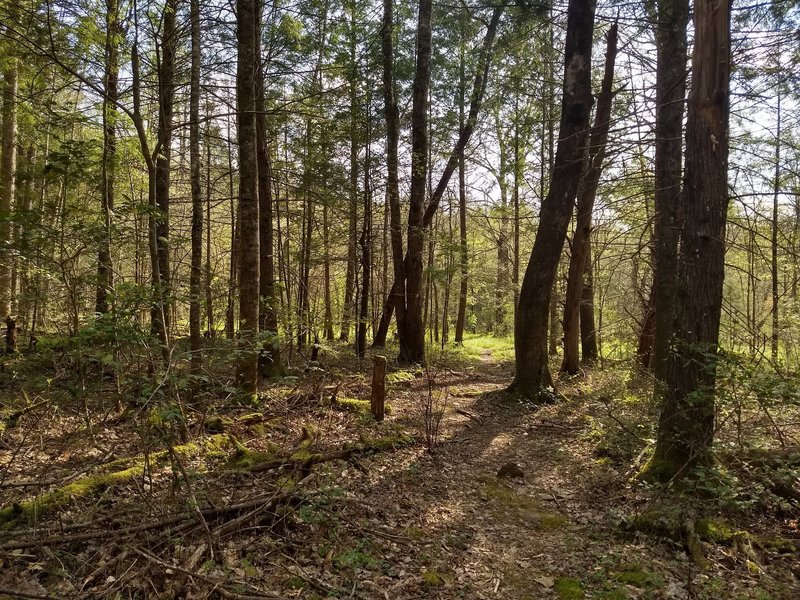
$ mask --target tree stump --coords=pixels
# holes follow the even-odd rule
[[[385,412],[385,386],[386,364],[386,357],[377,355],[373,357],[374,362],[371,395],[371,412],[376,422],[380,422],[384,420]]]

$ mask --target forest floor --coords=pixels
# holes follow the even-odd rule
[[[796,515],[725,510],[717,501],[698,502],[638,481],[655,412],[630,399],[646,397],[644,384],[626,379],[615,369],[599,370],[559,383],[560,401],[540,408],[508,403],[501,391],[512,377],[510,346],[488,338],[474,338],[458,356],[441,356],[430,371],[390,369],[387,420],[375,424],[368,412],[370,365],[323,357],[322,366],[270,386],[254,406],[227,401],[188,416],[190,443],[165,442],[166,415],[143,407],[122,412],[101,393],[80,402],[37,400],[47,393],[27,391],[23,414],[0,392],[6,430],[0,438],[0,597],[131,598],[201,598],[524,599],[725,598],[773,600],[800,598],[800,534]],[[0,375],[0,389],[26,390],[21,372],[8,365]],[[673,519],[682,524],[689,514],[698,527],[697,538],[671,533]],[[510,462],[520,466],[524,477],[498,477],[498,471]]]

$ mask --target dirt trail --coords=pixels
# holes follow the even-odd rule
[[[451,387],[451,407],[445,420],[444,442],[434,457],[418,450],[377,458],[366,476],[353,481],[368,522],[402,535],[405,542],[380,545],[385,559],[402,567],[366,585],[385,590],[384,598],[506,598],[511,600],[600,598],[611,600],[634,598],[798,598],[800,589],[786,587],[785,581],[771,582],[768,575],[702,573],[688,560],[682,548],[622,534],[614,514],[626,500],[625,476],[593,456],[594,444],[587,439],[587,406],[564,403],[532,411],[518,407],[499,407],[490,393],[508,383],[509,367],[492,362],[490,353],[481,352],[480,371],[474,374],[474,382]],[[509,461],[519,464],[525,473],[524,480],[496,479],[497,470]],[[761,590],[774,582],[772,595]]]

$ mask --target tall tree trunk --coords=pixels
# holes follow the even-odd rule
[[[589,254],[592,213],[605,157],[611,113],[613,94],[614,69],[617,49],[617,24],[613,23],[608,33],[605,68],[596,110],[594,126],[590,134],[585,163],[585,168],[579,190],[576,214],[576,224],[573,236],[567,283],[563,321],[564,343],[564,354],[561,370],[569,374],[577,374],[579,366],[579,325],[580,307],[587,261]]]
[[[580,322],[581,344],[582,360],[583,364],[590,364],[597,360],[598,356],[598,347],[594,316],[593,267],[591,252],[591,243],[589,243],[587,253],[585,270],[580,305]]]
[[[403,244],[399,189],[399,136],[400,132],[399,111],[396,94],[394,49],[393,45],[394,25],[393,0],[384,0],[381,33],[382,59],[383,68],[382,73],[384,104],[384,115],[386,124],[387,184],[386,194],[390,219],[390,233],[394,279],[391,290],[386,301],[380,325],[375,337],[373,345],[380,346],[384,344],[390,321],[392,311],[396,311],[398,326],[405,317],[405,269],[403,255]]]
[[[674,315],[676,308],[676,285],[678,241],[683,219],[679,208],[680,204],[682,165],[682,133],[686,87],[687,30],[689,10],[689,0],[658,0],[656,34],[657,47],[655,153],[655,213],[653,235],[653,288],[655,312],[655,333],[652,364],[657,381],[663,379],[673,333]]]
[[[467,226],[466,180],[464,151],[463,149],[458,158],[459,227],[459,253],[460,277],[459,300],[454,342],[458,345],[463,344],[468,288],[468,249]],[[461,40],[459,52],[459,131],[463,131],[465,125],[466,63],[465,49],[466,41],[466,16],[462,14],[461,21]]]
[[[543,391],[552,386],[552,379],[548,368],[547,335],[548,314],[556,272],[566,236],[579,179],[574,173],[582,161],[591,108],[593,101],[591,91],[591,58],[595,5],[594,0],[570,0],[568,11],[564,66],[564,78],[560,132],[549,192],[542,202],[539,224],[531,255],[521,287],[517,321],[515,327],[515,354],[516,374],[510,388],[528,398],[537,399]]]
[[[158,276],[155,280],[155,300],[151,314],[152,330],[166,346],[169,340],[171,308],[169,236],[170,232],[169,216],[170,210],[171,151],[175,88],[175,59],[177,44],[176,11],[178,0],[166,0],[162,18],[162,36],[159,46],[160,55],[158,95],[158,143],[159,149],[155,157],[155,213],[154,218],[155,248]]]
[[[359,76],[356,52],[357,48],[356,9],[356,0],[351,0],[349,53],[350,67],[349,87],[350,113],[350,180],[348,222],[348,243],[347,266],[342,318],[339,339],[345,341],[349,340],[351,317],[354,312],[354,292],[356,271],[357,249],[358,167],[358,147],[359,139],[358,132],[357,97]]]
[[[2,134],[0,164],[0,323],[11,315],[11,298],[12,294],[11,283],[12,257],[9,251],[11,243],[11,212],[15,194],[17,119],[18,63],[16,58],[10,57],[3,72]]]
[[[108,298],[114,287],[112,255],[111,249],[116,173],[116,130],[119,68],[118,39],[120,35],[119,8],[118,0],[106,0],[106,27],[104,84],[105,94],[103,98],[103,134],[104,140],[101,172],[102,176],[102,189],[101,206],[103,218],[103,231],[98,253],[95,313],[104,314],[109,311]]]
[[[423,224],[428,171],[429,145],[428,114],[430,75],[431,70],[432,0],[419,0],[416,46],[416,66],[412,90],[411,133],[412,142],[411,175],[407,229],[407,249],[404,261],[405,289],[404,310],[397,310],[400,351],[399,360],[404,363],[424,363],[425,355],[424,331],[422,309],[423,263],[425,232]]]
[[[366,338],[369,319],[369,297],[371,286],[371,273],[372,269],[371,258],[372,212],[371,160],[371,116],[368,108],[366,118],[366,142],[364,168],[364,174],[363,223],[359,243],[361,247],[361,267],[362,275],[360,297],[360,307],[356,339],[356,353],[359,358],[364,358],[366,351]],[[366,104],[369,108],[369,97]]]
[[[326,200],[323,206],[323,275],[324,333],[326,341],[334,341],[331,289],[330,258],[329,206]],[[349,315],[348,320],[347,330],[349,333]]]
[[[727,181],[730,66],[730,3],[711,0],[697,0],[694,7],[695,42],[692,57],[692,87],[688,104],[684,201],[685,217],[681,234],[676,299],[681,312],[674,320],[675,341],[666,361],[663,406],[654,456],[651,463],[651,474],[666,480],[686,474],[695,465],[706,462],[714,435],[716,367],[724,274],[726,216],[729,202]]]
[[[237,101],[239,156],[239,221],[241,252],[239,273],[240,277],[239,289],[240,331],[242,346],[237,373],[238,383],[243,390],[249,393],[255,393],[258,385],[258,358],[255,347],[258,330],[259,302],[259,262],[260,254],[259,231],[259,202],[258,185],[256,107],[256,74],[260,67],[258,48],[259,12],[257,0],[237,0]]]
[[[424,331],[422,327],[422,308],[420,295],[422,280],[422,260],[425,229],[429,228],[450,180],[458,165],[459,157],[464,151],[476,126],[486,87],[486,83],[493,53],[498,24],[507,5],[506,1],[496,5],[486,30],[472,88],[467,119],[459,135],[443,171],[426,207],[417,205],[417,201],[424,205],[425,184],[423,174],[427,172],[427,156],[423,156],[421,150],[427,150],[428,136],[425,126],[427,117],[427,94],[423,99],[421,92],[423,71],[430,77],[430,13],[429,0],[420,0],[420,25],[418,29],[417,71],[412,102],[412,183],[408,223],[409,239],[404,264],[406,283],[405,319],[401,319],[398,307],[398,324],[400,331],[400,360],[404,362],[424,363]],[[424,88],[426,95],[428,84],[427,79]],[[424,213],[417,214],[424,207]]]
[[[644,309],[644,314],[638,341],[636,359],[637,364],[640,368],[645,369],[651,368],[652,362],[652,352],[655,336],[656,316],[654,303],[655,298],[651,290]]]
[[[274,180],[269,142],[267,136],[264,67],[262,63],[256,71],[256,120],[259,206],[259,273],[259,330],[263,333],[269,332],[272,338],[266,342],[259,356],[259,368],[261,376],[267,378],[275,376],[281,372],[280,343],[278,339],[277,299],[275,292],[273,213],[274,199],[273,190]]]
[[[191,58],[189,124],[190,179],[192,204],[191,246],[190,297],[190,313],[189,317],[190,335],[191,369],[196,374],[200,372],[202,365],[201,346],[202,342],[201,329],[201,304],[203,267],[202,262],[203,232],[203,202],[201,186],[200,122],[200,86],[201,52],[200,11],[199,0],[190,0]]]
[[[771,359],[776,365],[779,357],[779,333],[780,329],[779,312],[778,252],[779,212],[781,142],[781,89],[777,91],[777,126],[775,154],[774,190],[772,211],[771,254],[772,330],[771,341]]]
[[[515,109],[514,140],[513,138],[514,150],[513,192],[514,230],[513,234],[514,242],[513,269],[512,277],[514,310],[514,319],[516,322],[517,307],[519,296],[520,252],[520,201],[519,192],[522,166],[521,161],[523,158],[520,153],[519,108],[519,90],[515,88]]]
[[[205,263],[205,301],[206,321],[207,325],[206,332],[209,337],[213,337],[215,333],[212,287],[213,276],[211,258],[211,213],[213,185],[211,171],[211,133],[210,122],[206,124],[205,137],[206,163],[206,215],[205,223],[206,235],[205,240],[206,244]]]

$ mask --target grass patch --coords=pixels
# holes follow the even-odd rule
[[[563,578],[559,578],[555,581],[553,589],[560,600],[583,600],[585,596],[582,584],[578,579],[565,577]]]

